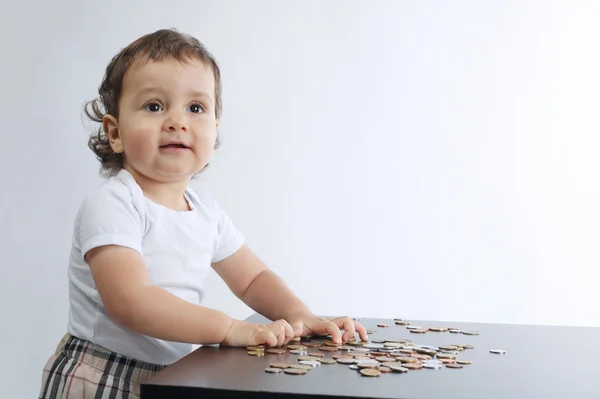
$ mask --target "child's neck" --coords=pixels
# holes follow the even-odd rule
[[[141,188],[145,197],[158,204],[177,211],[187,211],[191,210],[189,205],[184,195],[184,193],[188,185],[189,181],[163,182],[159,182],[142,175],[133,170],[129,170],[131,168],[127,168]]]

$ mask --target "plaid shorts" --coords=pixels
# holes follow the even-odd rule
[[[140,394],[140,384],[159,371],[167,366],[141,362],[121,355],[85,340],[74,337],[67,333],[60,342],[55,352],[46,363],[43,370],[42,381],[39,397],[41,399],[81,399],[85,398],[108,399],[138,399]]]

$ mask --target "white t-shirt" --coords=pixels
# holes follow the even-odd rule
[[[146,362],[169,365],[193,351],[193,345],[162,340],[136,333],[116,323],[107,313],[92,278],[89,267],[84,258],[85,253],[95,247],[111,244],[132,248],[142,254],[151,283],[191,303],[200,304],[204,295],[203,281],[210,269],[211,263],[224,259],[238,250],[244,242],[244,237],[213,199],[204,193],[195,191],[188,187],[185,194],[192,211],[175,211],[147,199],[131,174],[122,169],[117,176],[108,179],[86,196],[76,216],[68,271],[70,304],[68,330],[70,334],[97,344],[115,352]]]

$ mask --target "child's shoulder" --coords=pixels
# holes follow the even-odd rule
[[[80,210],[98,210],[119,207],[134,209],[139,211],[143,204],[143,194],[140,187],[136,184],[131,175],[123,172],[108,178],[93,188],[85,194],[81,203]]]

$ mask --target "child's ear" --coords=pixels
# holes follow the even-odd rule
[[[123,153],[123,148],[122,141],[120,136],[118,122],[114,116],[107,114],[103,117],[103,128],[106,135],[109,141],[111,147],[115,153]]]

